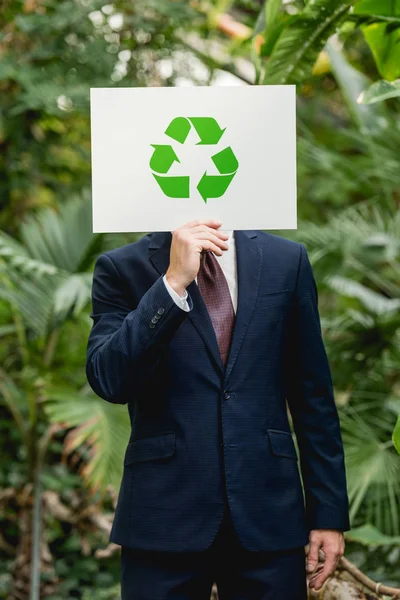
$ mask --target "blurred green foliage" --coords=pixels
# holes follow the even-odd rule
[[[90,87],[160,85],[164,83],[158,72],[156,62],[180,46],[175,37],[175,29],[196,25],[203,18],[191,9],[186,1],[150,0],[122,0],[109,4],[96,0],[31,1],[5,0],[1,15],[0,114],[0,226],[14,231],[19,219],[27,211],[46,205],[59,205],[90,184],[90,136],[89,105]]]
[[[86,382],[84,368],[86,342],[90,327],[90,286],[94,260],[101,251],[136,239],[136,235],[91,235],[89,87],[174,85],[181,81],[208,84],[219,70],[236,72],[235,58],[254,59],[258,83],[298,83],[298,198],[299,228],[296,233],[280,232],[304,242],[312,260],[319,290],[320,310],[341,418],[346,457],[353,532],[349,536],[347,555],[373,578],[400,586],[397,567],[400,556],[400,462],[393,441],[400,447],[398,417],[400,410],[400,234],[399,105],[399,1],[361,0],[357,3],[337,0],[295,1],[219,0],[208,4],[178,0],[121,0],[108,4],[94,0],[4,0],[0,20],[0,351],[0,441],[3,458],[0,481],[0,519],[2,534],[0,578],[0,596],[12,599],[13,582],[20,574],[12,571],[14,548],[25,534],[19,526],[26,507],[9,490],[21,490],[27,482],[71,510],[83,515],[88,505],[101,514],[112,515],[112,504],[105,489],[109,482],[118,487],[129,426],[125,407],[111,406],[94,396]],[[75,521],[46,512],[42,525],[52,558],[48,598],[118,599],[119,557],[95,558],[94,551],[107,544],[107,536],[84,517]],[[218,16],[225,12],[254,31],[249,39],[231,40],[218,30]]]

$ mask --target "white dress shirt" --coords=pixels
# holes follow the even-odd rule
[[[215,255],[221,267],[227,281],[232,300],[234,311],[236,314],[237,306],[237,275],[236,252],[234,234],[233,230],[224,232],[230,236],[226,241],[228,245],[228,249],[223,251],[223,255],[219,256]],[[185,290],[185,294],[181,296],[171,287],[164,274],[163,280],[170,295],[178,306],[187,312],[191,311],[190,310],[187,300],[188,293]]]

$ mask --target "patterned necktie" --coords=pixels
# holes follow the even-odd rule
[[[215,332],[223,364],[225,366],[227,361],[235,320],[235,315],[228,284],[220,265],[214,254],[210,251],[204,251],[201,257],[200,267],[197,278],[197,283],[209,313]]]

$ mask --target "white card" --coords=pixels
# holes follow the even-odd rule
[[[92,184],[93,232],[143,232],[172,230],[191,220],[212,218],[221,221],[223,230],[242,229],[297,229],[296,194],[296,136],[295,85],[276,86],[141,88],[91,88]]]

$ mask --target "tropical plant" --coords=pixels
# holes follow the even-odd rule
[[[204,20],[185,0],[134,0],[119,0],[108,4],[99,0],[74,1],[4,0],[1,5],[0,24],[0,170],[0,227],[16,233],[19,218],[26,212],[57,203],[61,204],[86,187],[90,179],[90,135],[89,104],[91,87],[163,85],[173,84],[176,73],[171,76],[162,76],[158,61],[183,45],[175,37],[175,30],[193,26],[195,19]]]
[[[400,1],[380,0],[359,0],[354,8],[354,15],[360,26],[367,42],[374,56],[378,70],[383,79],[375,83],[362,94],[360,101],[366,104],[400,96],[400,7]]]
[[[400,289],[399,281],[400,249],[400,210],[392,215],[377,206],[366,203],[343,212],[323,227],[303,222],[297,236],[307,245],[318,282],[321,309],[323,316],[324,335],[330,359],[342,421],[342,428],[346,458],[352,523],[362,525],[366,520],[388,535],[400,536],[400,461],[394,448],[391,436],[400,407],[400,391],[398,369],[400,358]]]
[[[321,313],[341,417],[345,448],[352,524],[384,536],[380,540],[386,548],[398,543],[400,504],[400,464],[395,448],[400,446],[400,419],[396,420],[400,410],[400,390],[398,372],[400,353],[399,219],[398,204],[398,154],[400,127],[397,106],[377,102],[397,97],[400,63],[398,59],[399,3],[369,1],[347,2],[318,0],[314,2],[286,2],[267,0],[254,29],[253,46],[259,84],[299,83],[299,213],[312,219],[320,212],[315,222],[301,222],[296,237],[305,243],[310,253],[319,287]],[[354,61],[354,40],[359,44],[362,31],[383,80],[376,82],[360,70],[349,62],[347,50],[351,48]],[[322,115],[314,112],[319,100],[313,97],[320,79],[327,82],[333,94],[330,109],[325,96]],[[373,547],[373,539],[360,529],[361,542]],[[333,77],[346,107],[341,106],[335,87],[328,79]],[[356,207],[339,211],[350,202]]]
[[[256,34],[262,34],[263,41],[258,53],[259,82],[272,84],[303,83],[310,78],[319,56],[330,37],[339,32],[346,37],[351,36],[355,29],[361,29],[374,57],[378,69],[386,82],[391,82],[400,76],[400,52],[398,43],[400,38],[400,5],[399,1],[383,0],[315,0],[311,2],[283,2],[283,0],[266,0],[255,29]]]
[[[46,572],[41,591],[50,594],[54,563],[61,575],[71,570],[64,549],[89,546],[80,526],[67,541],[62,528],[76,524],[75,506],[84,520],[91,512],[85,501],[77,500],[80,479],[52,464],[56,476],[48,474],[55,447],[101,498],[106,482],[118,487],[129,424],[125,408],[110,405],[90,393],[82,366],[89,327],[90,271],[95,257],[101,250],[132,240],[122,236],[91,236],[89,197],[70,199],[87,188],[90,175],[89,87],[118,85],[173,85],[180,74],[194,78],[184,59],[189,47],[208,68],[236,72],[235,57],[254,57],[258,83],[298,83],[298,113],[299,215],[303,218],[297,234],[309,250],[318,283],[324,332],[334,376],[345,445],[353,530],[347,534],[350,546],[357,544],[354,558],[379,580],[386,580],[391,568],[393,585],[399,583],[394,563],[398,560],[399,462],[394,448],[400,449],[399,391],[399,225],[398,204],[400,184],[398,157],[400,130],[396,97],[399,92],[399,1],[382,0],[335,1],[273,0],[216,0],[212,3],[159,0],[117,1],[109,6],[95,0],[55,2],[5,0],[2,10],[3,30],[0,35],[0,172],[1,223],[10,233],[0,233],[0,325],[2,368],[0,375],[0,427],[4,427],[6,409],[16,425],[7,431],[22,460],[11,465],[20,541],[14,566],[14,597],[20,592],[38,599],[40,566]],[[86,596],[95,597],[77,575],[57,583],[59,597],[74,596],[83,588]],[[20,217],[43,206],[63,207],[39,212],[20,224]],[[40,508],[54,506],[57,514],[46,521]],[[94,559],[86,557],[80,570],[94,569]],[[103,589],[98,597],[114,597],[116,591]],[[51,494],[63,490],[64,507]],[[218,42],[217,58],[207,53]],[[95,495],[92,504],[101,510],[101,501]],[[0,494],[0,505],[11,490]],[[164,58],[172,68],[160,68]],[[233,39],[225,46],[227,32]]]
[[[65,455],[77,450],[84,459],[82,474],[93,490],[104,488],[108,482],[118,486],[121,473],[122,456],[129,433],[129,420],[123,407],[111,410],[109,405],[93,394],[85,380],[81,353],[75,359],[77,370],[71,364],[64,365],[65,334],[70,322],[80,323],[81,336],[87,337],[89,322],[86,308],[90,300],[91,288],[91,274],[88,270],[103,244],[103,236],[91,234],[91,205],[88,199],[76,198],[57,211],[49,208],[25,220],[20,229],[20,242],[5,233],[0,233],[1,284],[0,297],[9,305],[9,320],[3,331],[3,340],[9,349],[0,374],[0,395],[19,431],[26,461],[26,483],[33,493],[33,505],[25,502],[20,512],[21,533],[15,566],[14,590],[9,597],[18,597],[16,590],[28,586],[33,597],[38,597],[40,565],[48,556],[40,527],[42,520],[42,473],[46,463],[46,452],[54,434],[62,429],[67,431],[64,448]],[[31,582],[29,582],[29,565],[31,569]]]

